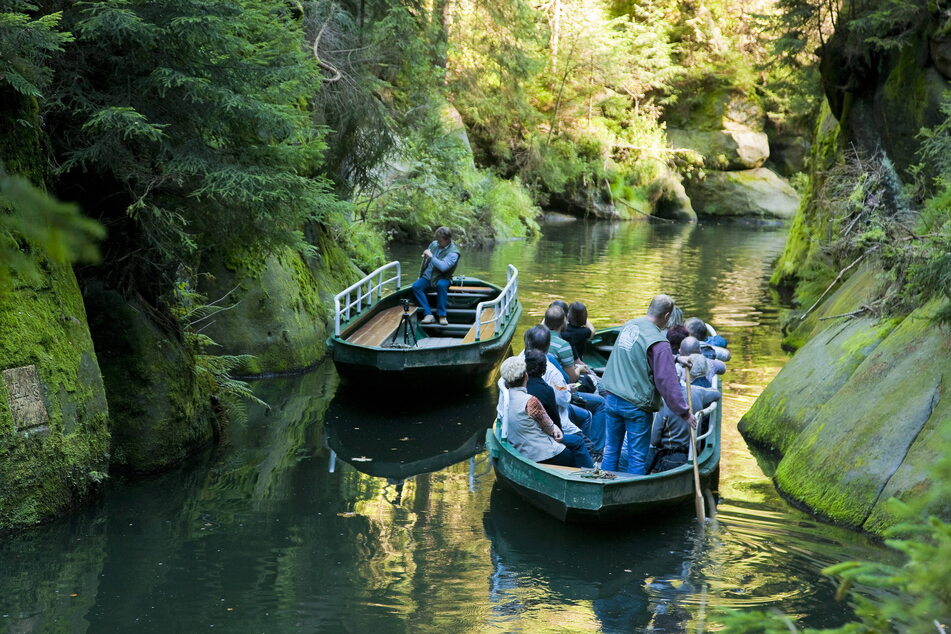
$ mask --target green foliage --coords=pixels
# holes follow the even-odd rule
[[[107,216],[125,212],[135,219],[144,236],[147,248],[156,250],[159,261],[184,261],[203,249],[239,244],[267,246],[299,242],[299,230],[307,219],[321,219],[334,200],[328,192],[328,183],[316,175],[325,146],[306,106],[320,77],[315,59],[302,51],[303,32],[283,2],[172,1],[159,3],[105,0],[84,3],[65,15],[77,38],[61,68],[64,78],[59,95],[61,124],[69,130],[58,150],[66,156],[62,169],[68,179],[95,175],[109,188],[129,194],[96,201],[89,211]]]
[[[48,64],[51,56],[62,51],[62,46],[72,39],[70,34],[59,30],[59,24],[62,16],[59,12],[35,17],[38,6],[23,0],[0,0],[0,85],[6,83],[20,94],[31,97],[40,97],[51,79],[52,72]]]
[[[90,262],[98,260],[99,254],[96,242],[104,237],[106,231],[100,224],[82,216],[76,205],[59,202],[32,185],[22,177],[10,176],[0,172],[0,287],[7,287],[11,273],[31,283],[38,283],[41,278],[36,252],[57,263]]]

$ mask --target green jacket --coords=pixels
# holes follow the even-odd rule
[[[647,411],[655,412],[659,410],[662,404],[662,399],[656,388],[653,375],[648,360],[648,348],[655,343],[666,341],[665,337],[653,322],[646,316],[631,320],[625,323],[618,336],[604,373],[602,383],[606,390],[622,398]]]

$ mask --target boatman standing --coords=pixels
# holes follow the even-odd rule
[[[460,253],[452,239],[452,233],[448,227],[442,226],[435,231],[435,239],[423,253],[423,261],[420,272],[420,277],[412,285],[413,294],[417,304],[423,311],[424,315],[420,323],[434,323],[435,319],[426,294],[435,286],[437,294],[437,301],[436,312],[440,325],[448,325],[447,315],[448,291],[452,277],[458,263]]]
[[[654,297],[648,308],[647,315],[627,321],[619,334],[605,370],[602,383],[606,391],[606,438],[602,468],[616,471],[622,444],[627,437],[628,472],[639,475],[646,473],[651,430],[654,413],[660,409],[663,399],[673,413],[695,428],[696,420],[690,412],[680,387],[669,342],[661,332],[666,326],[675,305],[671,297],[662,294]]]

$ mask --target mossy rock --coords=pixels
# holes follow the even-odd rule
[[[882,144],[888,155],[902,172],[920,161],[917,154],[920,144],[918,137],[921,128],[937,126],[945,117],[941,111],[941,105],[951,83],[932,66],[927,66],[928,54],[928,42],[923,37],[901,48],[886,78],[875,95],[875,115],[873,138]]]
[[[293,249],[283,248],[264,259],[258,272],[248,267],[227,268],[222,262],[212,268],[214,280],[203,285],[201,290],[213,301],[227,294],[226,309],[212,318],[214,322],[204,332],[221,347],[214,350],[221,354],[247,354],[255,356],[240,372],[245,375],[257,375],[297,371],[313,366],[325,355],[329,324],[332,318],[332,297],[359,277],[360,273],[341,250],[327,239],[320,249],[321,257],[310,261]]]
[[[698,215],[724,217],[750,217],[754,218],[788,220],[792,219],[799,207],[800,198],[797,192],[783,179],[767,168],[759,168],[750,170],[719,172],[708,172],[702,181],[691,180],[686,183],[686,190]]]
[[[38,394],[49,420],[29,428],[20,415],[15,418],[11,410],[10,394],[5,381],[0,381],[0,531],[34,524],[58,515],[94,490],[108,472],[109,442],[108,411],[106,397],[80,291],[70,266],[41,262],[45,280],[33,285],[14,280],[14,287],[0,293],[0,370],[35,365],[38,382]]]
[[[910,314],[873,350],[832,398],[820,406],[818,413],[790,447],[777,468],[776,483],[785,493],[823,515],[850,527],[863,527],[880,500],[889,481],[902,464],[909,450],[933,414],[938,381],[951,381],[951,367],[947,363],[947,336],[926,317],[931,308],[927,307]]]
[[[933,481],[931,471],[934,464],[947,455],[949,439],[947,435],[947,425],[951,418],[951,399],[948,394],[951,389],[951,375],[946,368],[942,369],[935,364],[936,373],[934,377],[922,376],[920,381],[924,390],[932,382],[936,385],[932,395],[933,411],[899,467],[887,482],[863,527],[867,531],[878,534],[901,520],[894,511],[892,498],[913,503],[927,496],[931,489]],[[951,498],[946,494],[933,498],[928,498],[927,512],[951,522]],[[946,359],[951,358],[951,350],[946,341],[944,349],[935,351]]]
[[[810,170],[810,187],[803,199],[792,221],[784,250],[769,281],[775,286],[793,286],[810,267],[819,254],[821,245],[830,238],[833,219],[820,212],[815,204],[814,192],[822,185],[822,172],[832,167],[841,158],[843,135],[838,121],[833,115],[828,101],[824,100],[821,105],[809,162]]]
[[[725,170],[741,170],[761,167],[770,156],[769,139],[765,133],[737,124],[730,129],[716,130],[696,130],[669,128],[667,133],[673,147],[693,150],[702,156],[706,169]]]
[[[163,470],[179,462],[212,440],[216,419],[211,406],[210,395],[194,375],[194,358],[174,333],[161,329],[153,322],[147,309],[137,302],[128,302],[117,293],[92,283],[85,291],[92,332],[100,362],[111,414],[110,427],[112,435],[112,465],[121,471],[145,473]]]
[[[766,112],[757,95],[746,92],[733,86],[719,85],[698,86],[693,93],[680,99],[665,111],[664,118],[669,127],[696,130],[718,131],[735,126],[741,126],[757,132],[763,132],[766,122]]]

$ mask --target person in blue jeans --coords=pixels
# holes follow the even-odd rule
[[[422,309],[423,315],[421,323],[428,324],[436,321],[426,294],[434,287],[437,294],[436,315],[441,325],[448,325],[447,313],[449,285],[461,254],[452,239],[451,229],[445,226],[437,228],[434,239],[422,254],[424,259],[420,271],[420,276],[412,285],[412,292],[417,305]]]
[[[601,382],[605,390],[606,423],[604,455],[602,468],[613,471],[617,469],[622,445],[627,441],[627,472],[643,476],[647,470],[647,460],[653,416],[664,401],[673,413],[695,428],[697,420],[690,412],[678,381],[670,344],[661,331],[667,324],[674,306],[673,300],[668,295],[657,295],[652,300],[645,316],[628,321],[620,330]],[[687,362],[686,358],[680,357],[681,362]]]

